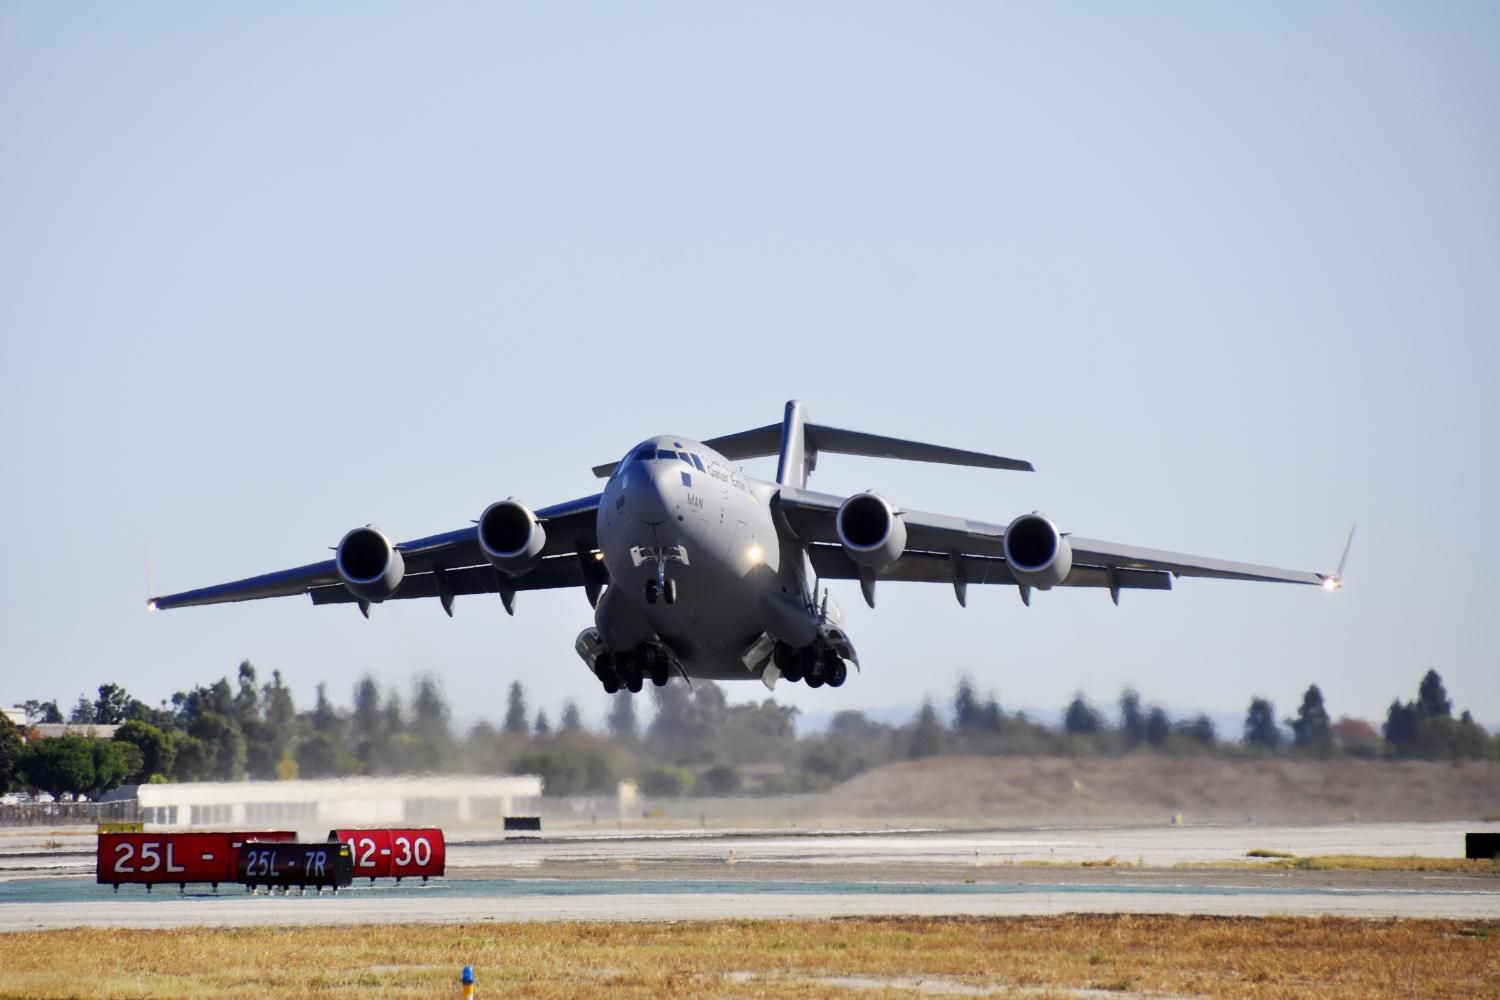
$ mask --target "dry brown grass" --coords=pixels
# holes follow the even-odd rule
[[[1271,857],[1270,866],[1321,871],[1418,872],[1436,872],[1474,874],[1500,874],[1500,859],[1476,859],[1412,856],[1394,856],[1388,857],[1347,855],[1309,856],[1305,857],[1267,852],[1260,855],[1250,851],[1250,856]]]
[[[483,996],[558,998],[695,996],[760,997],[909,996],[919,982],[1028,996],[1069,995],[1073,990],[1090,989],[1170,996],[1368,998],[1383,997],[1500,998],[1500,922],[1076,915],[1039,918],[843,919],[834,921],[641,923],[542,923],[147,931],[71,930],[0,935],[0,997],[253,998],[303,996],[335,998],[456,996],[459,969],[468,962],[476,967]]]

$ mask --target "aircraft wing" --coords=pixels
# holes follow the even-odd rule
[[[1068,535],[1074,566],[1060,586],[1105,587],[1112,589],[1171,589],[1171,578],[1183,576],[1327,586],[1337,586],[1340,575],[1276,568],[1132,546]],[[896,562],[873,575],[876,580],[954,583],[960,590],[964,583],[1018,584],[1004,559],[1005,526],[929,512],[899,510],[907,532],[907,550]],[[829,579],[861,579],[860,568],[846,555],[838,539],[834,518],[846,498],[783,486],[776,503],[790,530],[809,546],[810,557],[820,576]]]
[[[441,596],[447,609],[453,595],[583,586],[592,589],[602,586],[604,567],[595,557],[598,493],[533,512],[547,532],[542,562],[528,574],[501,580],[481,552],[474,525],[397,544],[407,570],[391,599]],[[360,600],[343,586],[333,559],[218,585],[150,599],[151,608],[164,609],[309,594],[314,604],[356,603]]]

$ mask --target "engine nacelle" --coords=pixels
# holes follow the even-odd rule
[[[477,528],[478,543],[484,555],[496,569],[513,576],[523,575],[536,567],[541,560],[547,534],[529,508],[515,499],[508,499],[491,504],[480,517]]]
[[[887,501],[876,493],[860,493],[847,498],[837,512],[835,523],[838,537],[847,554],[857,564],[877,570],[885,568],[898,560],[905,550],[907,534],[904,524]]]
[[[1067,538],[1061,534],[1051,520],[1039,514],[1020,515],[1009,524],[1004,535],[1004,554],[1012,573],[1020,584],[1048,590],[1066,579],[1072,568],[1072,553]]]
[[[337,545],[335,561],[337,571],[346,588],[359,599],[374,603],[381,602],[393,595],[404,577],[404,560],[402,554],[381,531],[370,525],[350,530]]]

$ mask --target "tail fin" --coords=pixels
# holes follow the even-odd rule
[[[806,437],[805,408],[799,400],[791,400],[786,404],[781,436],[777,477],[776,481],[782,485],[789,485],[799,489],[806,487],[807,477],[816,465],[816,451],[808,451]]]

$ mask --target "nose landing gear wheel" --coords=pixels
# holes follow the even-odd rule
[[[662,597],[667,605],[675,604],[677,597],[677,590],[675,580],[667,579]]]
[[[645,585],[645,599],[648,604],[656,604],[658,596],[658,587],[656,581],[653,579],[647,581]]]

